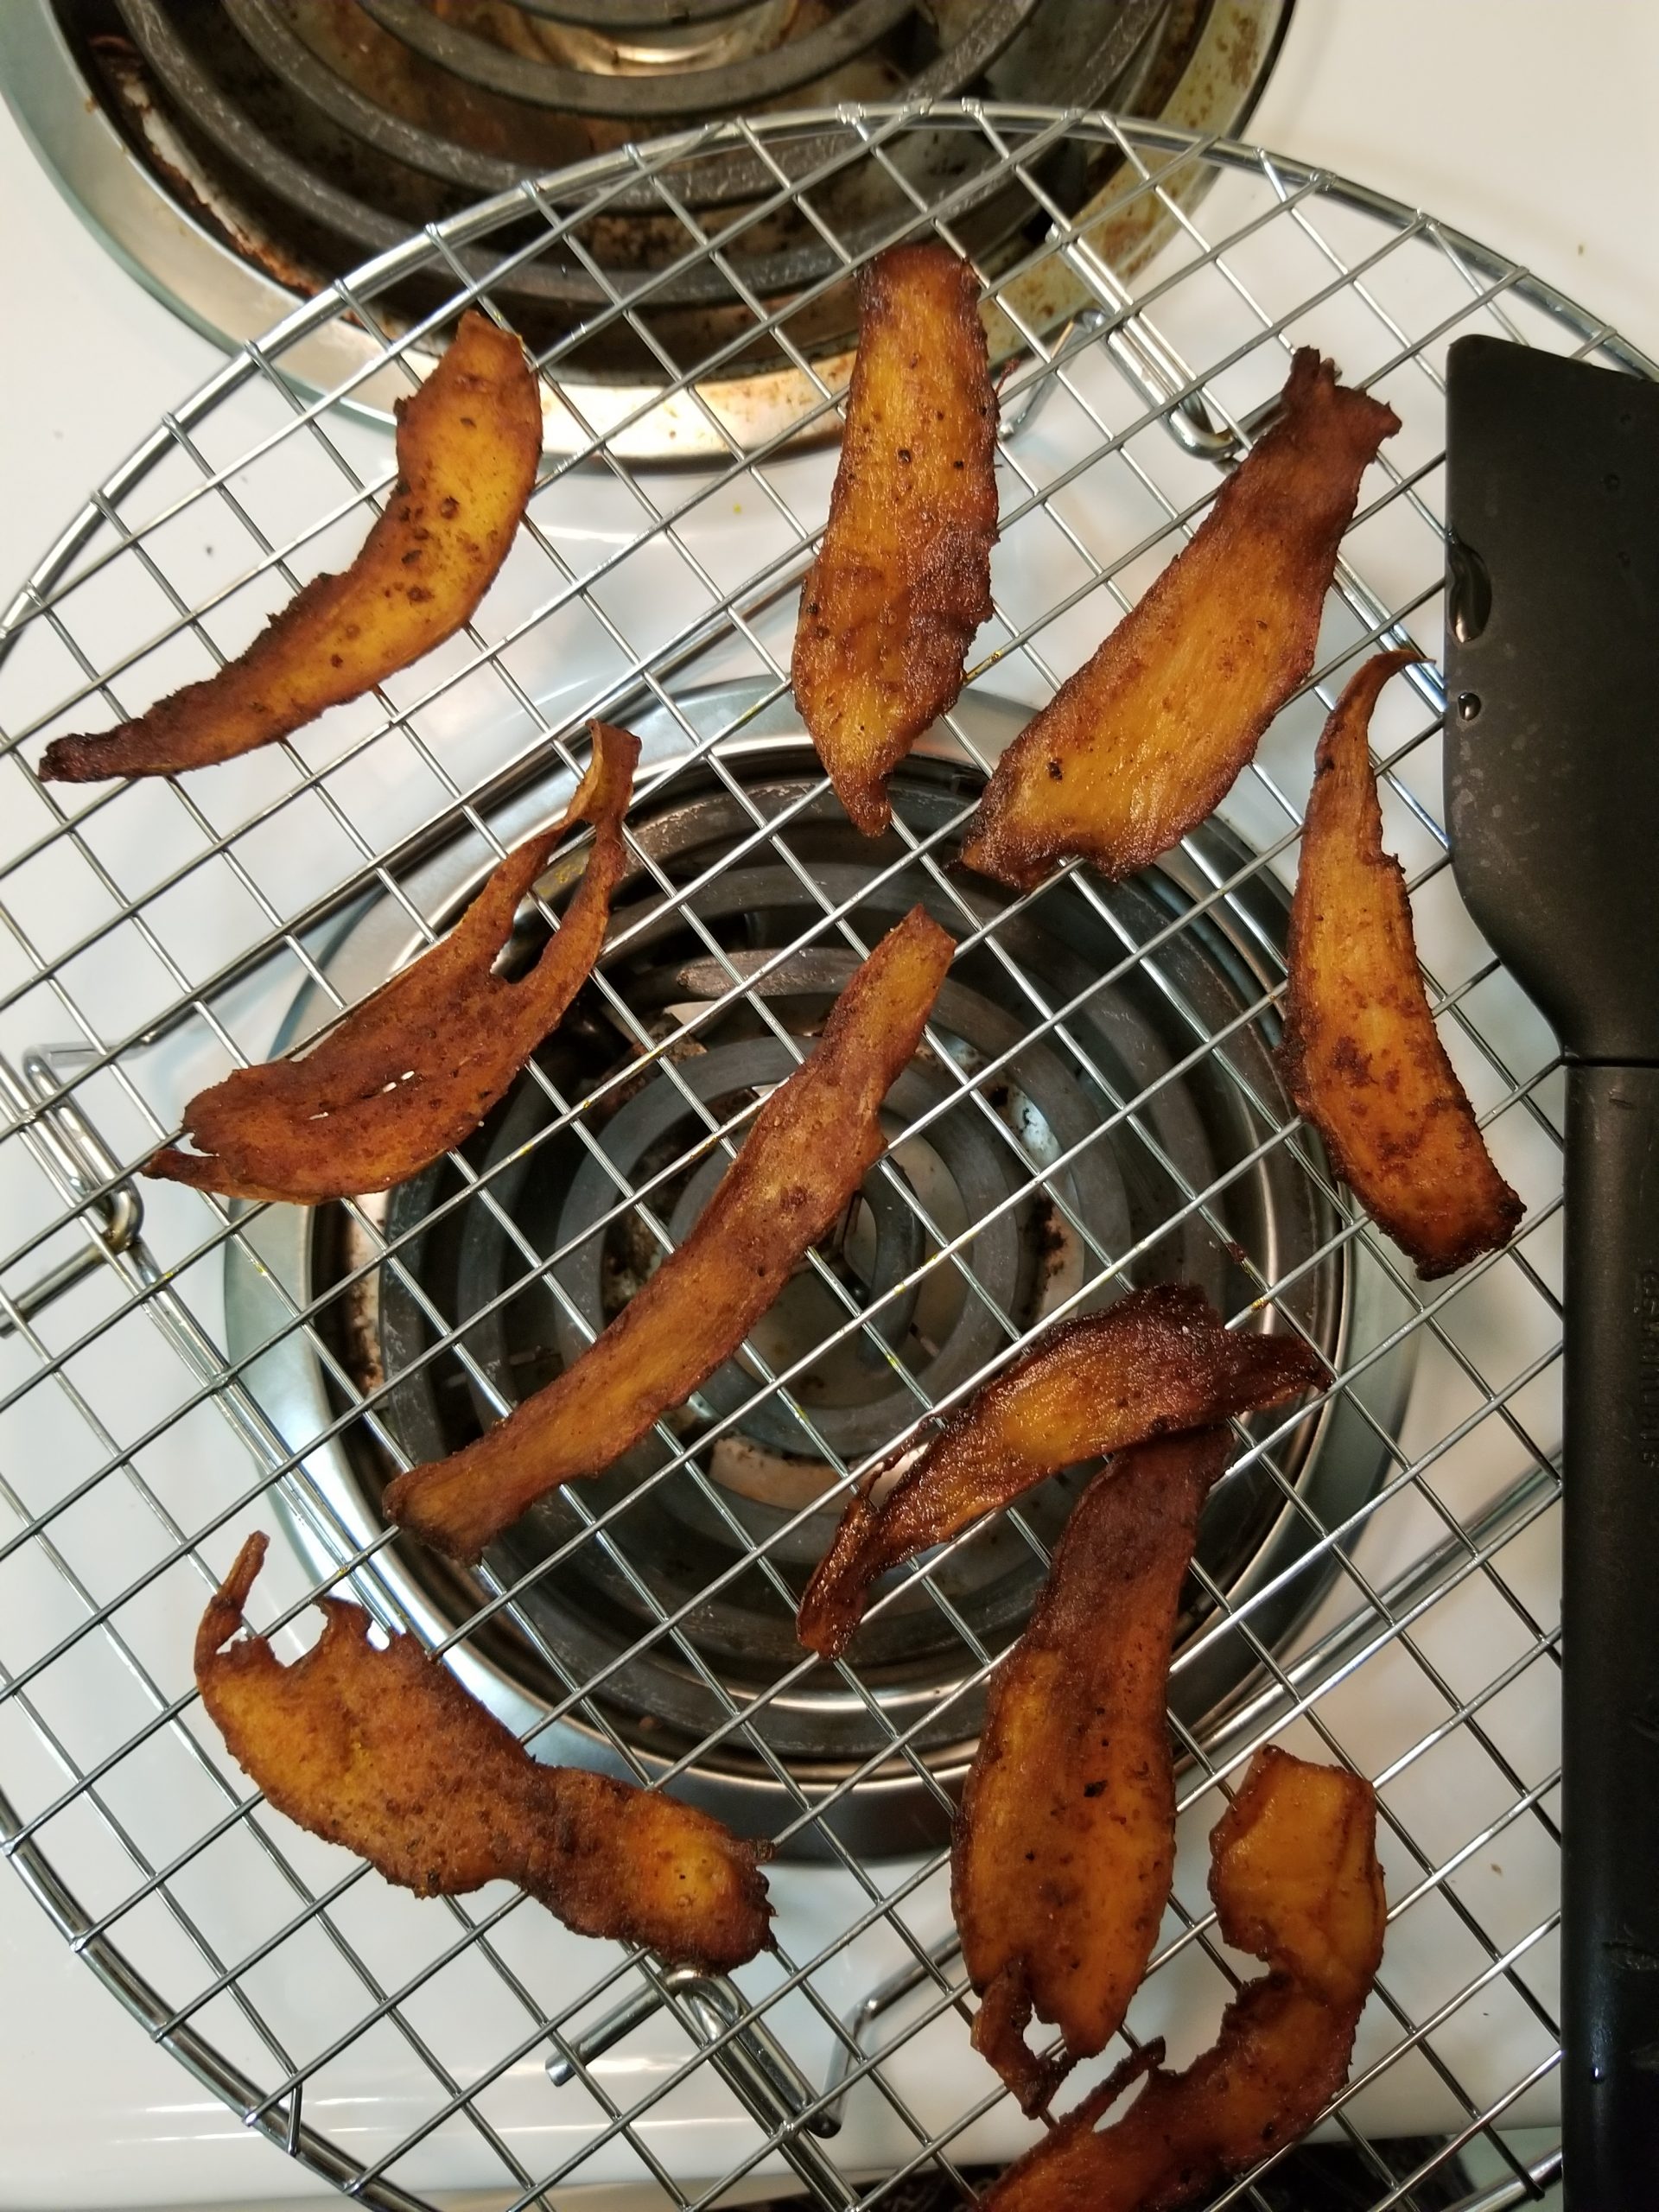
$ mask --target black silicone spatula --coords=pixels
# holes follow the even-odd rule
[[[1572,2212],[1655,2212],[1659,2206],[1659,384],[1477,336],[1451,347],[1448,378],[1447,797],[1455,874],[1472,915],[1557,1031],[1567,1057],[1563,1874],[1564,2183]]]

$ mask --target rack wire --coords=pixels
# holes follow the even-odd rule
[[[898,1719],[858,1661],[842,1663],[836,1692],[878,1746],[828,1785],[802,1778],[767,1725],[817,1663],[735,1693],[705,1643],[706,1607],[743,1580],[785,1609],[791,1543],[815,1505],[759,1538],[709,1470],[734,1413],[666,1430],[641,1484],[575,1524],[552,1562],[485,1576],[454,1618],[437,1609],[329,1453],[365,1439],[390,1466],[403,1375],[364,1374],[328,1322],[345,1291],[394,1283],[427,1333],[410,1373],[448,1362],[499,1412],[501,1385],[423,1278],[416,1236],[370,1202],[349,1207],[348,1265],[321,1289],[269,1262],[296,1217],[134,1179],[186,1099],[228,1064],[264,1057],[375,980],[342,993],[334,951],[366,915],[404,957],[579,770],[590,715],[651,727],[630,824],[642,905],[622,908],[594,988],[625,1061],[593,1093],[567,1096],[544,1066],[541,1124],[516,1157],[572,1141],[611,1179],[594,1233],[670,1243],[667,1198],[688,1167],[730,1152],[748,1114],[713,1109],[685,1074],[701,1039],[737,1009],[768,1049],[799,1057],[772,988],[809,954],[843,974],[914,888],[1025,1007],[1020,1033],[976,1065],[936,1023],[929,1064],[944,1084],[906,1141],[966,1111],[1005,1178],[999,1214],[1039,1197],[1056,1208],[1081,1257],[1045,1319],[1138,1279],[1176,1231],[1226,1243],[1248,1283],[1236,1325],[1307,1327],[1309,1285],[1379,1285],[1385,1319],[1327,1344],[1334,1371],[1322,1399],[1245,1437],[1236,1484],[1251,1472],[1300,1533],[1294,1556],[1247,1593],[1212,1579],[1205,1620],[1178,1656],[1176,1694],[1228,1639],[1247,1662],[1238,1694],[1203,1719],[1179,1719],[1181,1845],[1178,1889],[1152,1974],[1128,2019],[1197,2050],[1237,1976],[1212,1929],[1203,1840],[1254,1747],[1270,1737],[1350,1762],[1376,1781],[1391,1933],[1352,2077],[1324,2134],[1351,2164],[1350,2196],[1382,2209],[1540,2196],[1560,2165],[1514,2130],[1551,2128],[1556,2024],[1560,1071],[1554,1041],[1476,936],[1451,883],[1440,822],[1442,365],[1446,346],[1476,328],[1652,371],[1604,324],[1432,218],[1287,159],[1162,127],[1004,106],[866,110],[714,126],[529,183],[375,261],[236,356],[100,490],[46,557],[0,631],[0,1803],[6,1853],[65,1936],[143,2029],[280,2150],[370,2203],[413,2209],[455,2186],[518,2208],[633,2178],[688,2211],[782,2174],[831,2208],[886,2201],[912,2176],[969,2196],[1030,2138],[966,2040],[971,1999],[953,1945],[938,1842],[873,1852],[838,1818],[885,1777],[948,1819],[950,1776],[928,1751],[938,1707]],[[419,1905],[293,1828],[252,1794],[202,1719],[188,1652],[195,1618],[247,1529],[280,1519],[268,1624],[290,1653],[308,1640],[309,1599],[343,1587],[422,1636],[519,1726],[534,1748],[574,1727],[588,1755],[643,1780],[689,1786],[741,1755],[779,1839],[779,1949],[729,1980],[566,1936],[515,1893]],[[953,863],[955,837],[995,748],[993,699],[1048,696],[1199,519],[1282,382],[1289,348],[1316,342],[1402,417],[1363,493],[1321,638],[1320,661],[1223,816],[1235,842],[1189,841],[1179,897],[1149,934],[1085,870],[1065,894],[1115,954],[1067,993],[1049,992],[1014,950],[1043,893],[990,905]],[[341,557],[391,480],[374,420],[461,307],[556,251],[599,277],[587,243],[610,199],[654,195],[664,243],[629,289],[537,359],[550,410],[570,414],[584,341],[625,327],[653,367],[618,414],[549,464],[508,566],[474,626],[406,674],[289,742],[199,777],[65,794],[30,766],[47,738],[122,715],[237,647],[308,574]],[[1006,219],[981,256],[1001,370],[997,613],[931,756],[932,811],[899,805],[894,836],[851,886],[813,858],[827,788],[781,739],[798,582],[823,523],[845,346],[822,340],[837,287],[891,238],[972,245],[995,202]],[[1318,1149],[1241,1047],[1274,1034],[1283,964],[1258,896],[1292,877],[1313,738],[1346,668],[1379,642],[1415,642],[1430,655],[1385,703],[1376,731],[1390,840],[1406,856],[1431,992],[1449,1046],[1528,1217],[1510,1250],[1423,1287],[1335,1187]],[[995,1225],[949,1219],[893,1151],[878,1175],[922,1256],[879,1298],[814,1255],[820,1339],[783,1363],[752,1346],[749,1410],[785,1408],[840,1491],[863,1462],[838,1455],[804,1388],[815,1360],[863,1340],[913,1402],[903,1433],[938,1408],[882,1335],[883,1305],[934,1281],[995,1325],[987,1370],[1018,1351],[1030,1320],[987,1291],[976,1242]],[[750,957],[709,920],[651,827],[689,792],[711,793],[732,826],[722,867],[779,871],[799,894],[788,939]],[[603,1667],[574,1669],[531,1601],[552,1566],[592,1562],[629,1591],[641,1626]],[[993,1105],[1023,1051],[1061,1051],[1093,1088],[1096,1122],[1066,1149],[1038,1158]],[[504,1163],[456,1162],[443,1209],[504,1238],[517,1257],[496,1306],[545,1285],[563,1325],[589,1327],[550,1259],[502,1200]],[[1105,1238],[1068,1195],[1068,1173],[1131,1137],[1158,1156],[1172,1193],[1165,1217]],[[638,1517],[691,1495],[732,1548],[716,1585],[666,1602],[638,1548]],[[1268,1164],[1292,1177],[1327,1226],[1287,1267],[1231,1236],[1233,1195]],[[981,1636],[950,1594],[950,1562],[997,1532],[973,1530],[879,1599],[876,1613],[930,1592],[961,1649],[945,1700],[967,1712],[1005,1643]],[[716,1717],[694,1743],[652,1757],[611,1693],[644,1660],[669,1665]],[[1185,1048],[1126,1084],[1088,1027],[1101,995],[1133,982],[1163,1006]],[[1231,1096],[1255,1133],[1207,1182],[1172,1151],[1160,1114],[1200,1076]],[[607,1111],[642,1081],[671,1087],[691,1134],[675,1159],[632,1178],[605,1151]],[[653,1027],[615,980],[633,944],[673,918],[700,950],[676,1024]],[[786,213],[827,248],[824,273],[785,296],[756,296],[742,277],[743,242]],[[679,360],[653,294],[689,271],[729,287],[732,334],[703,359]],[[1249,946],[1249,988],[1219,1024],[1183,994],[1180,952],[1215,927]],[[634,466],[628,435],[655,408],[695,410],[723,458],[677,473]],[[1297,1473],[1310,1435],[1359,1437],[1382,1471],[1340,1512]],[[700,397],[736,360],[788,381],[794,399],[756,438]],[[320,396],[290,357],[330,326],[369,333],[374,359]],[[1317,2202],[1317,2164],[1282,2152],[1217,2202]],[[765,198],[699,207],[696,164],[737,150],[775,181]],[[852,245],[822,211],[852,181],[887,213]],[[282,1357],[317,1378],[302,1433],[266,1387]],[[551,1688],[538,1702],[486,1656],[509,1628]],[[906,145],[950,134],[963,158],[919,183]],[[1033,1520],[1009,1516],[1033,1560],[1046,1556]]]

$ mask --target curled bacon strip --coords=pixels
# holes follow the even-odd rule
[[[640,1944],[671,1958],[717,1969],[743,1963],[769,1942],[770,1908],[757,1864],[766,1847],[741,1841],[707,1813],[589,1770],[543,1766],[411,1637],[394,1634],[383,1649],[369,1643],[366,1611],[332,1597],[319,1600],[327,1622],[319,1643],[286,1668],[262,1637],[233,1642],[269,1540],[253,1534],[205,1612],[196,1639],[194,1669],[203,1701],[232,1755],[277,1809],[314,1834],[353,1849],[391,1880],[424,1896],[463,1894],[496,1878],[515,1881],[577,1932]]]
[[[1352,677],[1328,720],[1319,742],[1291,917],[1282,1066],[1297,1109],[1320,1131],[1335,1167],[1378,1224],[1411,1255],[1423,1278],[1439,1277],[1505,1243],[1524,1212],[1521,1200],[1498,1172],[1433,1023],[1421,978],[1402,869],[1382,848],[1382,815],[1368,754],[1369,722],[1383,683],[1418,656],[1409,650],[1376,656]]]
[[[969,864],[1022,889],[1034,885],[1059,859],[1079,855],[1114,878],[1145,867],[1211,814],[1250,760],[1268,724],[1312,670],[1322,607],[1364,469],[1400,422],[1384,404],[1337,383],[1332,365],[1306,347],[1295,353],[1277,420],[1225,484],[1188,545],[1003,755],[969,829],[963,852]]]
[[[597,1340],[573,1364],[477,1441],[447,1459],[405,1472],[385,1492],[388,1515],[460,1560],[475,1560],[487,1541],[553,1487],[606,1468],[731,1354],[778,1295],[806,1249],[824,1234],[884,1147],[879,1113],[885,1095],[913,1052],[954,952],[953,939],[918,906],[880,943],[842,992],[809,1060],[766,1101],[735,1160],[684,1243],[667,1258]]]
[[[404,1180],[468,1136],[502,1095],[534,1047],[556,1026],[591,970],[604,940],[611,895],[626,865],[621,830],[639,744],[628,732],[594,723],[594,760],[561,821],[515,849],[500,862],[449,935],[377,991],[304,1055],[238,1071],[189,1102],[183,1128],[198,1150],[163,1147],[143,1172],[228,1196],[307,1203],[380,1191]],[[558,928],[528,974],[512,982],[493,971],[519,907],[567,831],[580,821],[593,824],[595,840],[582,880]]]
[[[41,758],[41,777],[80,783],[122,775],[165,774],[227,760],[293,733],[331,707],[353,700],[442,643],[471,619],[509,551],[533,487],[542,448],[542,416],[537,383],[517,334],[469,310],[451,345],[417,393],[397,404],[397,484],[358,555],[346,572],[315,577],[275,616],[248,649],[211,677],[163,698],[143,715],[107,733],[55,738]]]
[[[1166,1703],[1173,1637],[1203,1506],[1233,1453],[1231,1431],[1216,1427],[1131,1448],[1098,1473],[1072,1512],[1026,1631],[995,1678],[956,1833],[952,1858],[952,1907],[972,1985],[983,1994],[972,2038],[1031,2113],[1044,2109],[1072,2064],[1106,2048],[1144,1975],[1168,1897],[1174,1854],[1174,1783]],[[1023,2039],[1033,2012],[1062,2028],[1065,2049],[1055,2060],[1039,2061]]]
[[[1217,2042],[1181,2074],[1161,2069],[1162,2044],[1149,2044],[1007,2171],[983,2201],[988,2212],[1173,2212],[1303,2134],[1347,2078],[1356,2028],[1382,1957],[1387,1907],[1375,1849],[1376,1807],[1370,1784],[1344,1770],[1306,1764],[1271,1747],[1258,1754],[1235,1802],[1212,1834],[1211,1890],[1225,1942],[1268,1962],[1269,1974],[1248,1985],[1225,2010]],[[1144,2088],[1122,2120],[1097,2133],[1095,2125],[1139,2074],[1150,2070]]]
[[[1035,1484],[1069,1465],[1165,1434],[1273,1405],[1314,1384],[1320,1364],[1306,1345],[1287,1337],[1228,1332],[1200,1290],[1169,1284],[1132,1294],[1102,1313],[1055,1326],[944,1421],[922,1455],[877,1503],[872,1495],[880,1471],[853,1499],[801,1602],[797,1630],[804,1644],[828,1658],[842,1652],[864,1614],[871,1583],[883,1572],[959,1532],[983,1514],[1008,1504]]]

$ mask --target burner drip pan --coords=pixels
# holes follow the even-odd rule
[[[794,1636],[793,1604],[839,1516],[842,1473],[907,1440],[930,1407],[958,1397],[1022,1332],[1154,1281],[1195,1282],[1229,1315],[1249,1309],[1256,1278],[1296,1286],[1277,1301],[1333,1362],[1352,1365],[1397,1318],[1306,1174],[1268,1135],[1291,1115],[1272,1057],[1277,1020],[1261,1007],[1283,947],[1287,902],[1268,880],[1192,909],[1249,858],[1218,823],[1127,885],[1071,875],[1021,903],[959,868],[949,833],[980,782],[962,747],[936,734],[893,779],[895,829],[868,842],[839,814],[786,701],[762,710],[714,761],[686,756],[683,733],[639,722],[652,787],[630,823],[639,860],[619,893],[602,969],[465,1153],[358,1208],[272,1209],[251,1231],[269,1266],[325,1313],[324,1340],[352,1382],[381,1401],[306,1462],[349,1526],[377,1533],[380,1491],[397,1466],[454,1451],[571,1362],[695,1223],[731,1156],[708,1132],[788,1077],[858,962],[830,910],[868,946],[919,899],[961,937],[965,893],[984,933],[940,993],[926,1045],[887,1098],[890,1152],[749,1340],[658,1433],[598,1477],[543,1500],[468,1573],[397,1535],[381,1565],[437,1637],[518,1583],[513,1623],[499,1611],[456,1658],[467,1679],[516,1728],[556,1712],[537,1749],[604,1764],[615,1738],[654,1768],[699,1751],[678,1785],[747,1831],[777,1834],[797,1808],[834,1794],[836,1832],[862,1853],[900,1854],[939,1842],[983,1713],[982,1662],[1017,1637],[1088,1467],[1055,1477],[867,1622],[846,1669],[809,1664]],[[1225,1483],[1208,1513],[1179,1641],[1200,1637],[1219,1591],[1234,1601],[1277,1575],[1376,1488],[1402,1371],[1387,1357],[1370,1370],[1376,1425],[1346,1399],[1298,1423]],[[1262,1651],[1235,1628],[1176,1675],[1174,1712],[1195,1732],[1260,1680]],[[329,1419],[331,1389],[315,1353],[292,1338],[251,1371],[277,1425],[312,1435]],[[347,998],[418,948],[387,899],[358,913],[324,968]],[[228,1303],[233,1357],[270,1334],[270,1295],[232,1249]],[[456,852],[429,862],[420,893],[434,925],[446,926],[478,880]],[[1284,1640],[1330,1579],[1309,1572],[1250,1617],[1262,1647]],[[969,697],[956,719],[988,754],[1019,727],[1020,709]],[[728,686],[693,700],[692,716],[727,729],[753,701]],[[524,827],[563,804],[552,783],[520,795]],[[823,1850],[815,1821],[799,1821],[791,1847]],[[749,1715],[746,1740],[721,1726],[730,1699]],[[304,999],[289,1028],[302,1036],[324,1014]],[[510,957],[530,958],[544,926],[537,917]],[[580,857],[542,887],[556,906]],[[664,1619],[695,1630],[693,1663]]]
[[[957,237],[988,278],[1020,270],[1040,239],[1023,186],[975,181],[1000,165],[977,137],[930,120],[849,167],[821,124],[770,130],[766,154],[696,136],[710,118],[839,111],[849,101],[999,99],[1141,114],[1222,137],[1241,130],[1275,60],[1292,0],[12,0],[6,90],[68,196],[148,284],[195,325],[232,343],[251,337],[354,268],[490,196],[535,181],[489,261],[493,292],[546,366],[545,437],[551,451],[588,452],[601,434],[630,460],[704,461],[825,432],[821,400],[846,384],[857,313],[844,257],[900,232],[918,201],[957,191]],[[1122,273],[1173,234],[1174,214],[1141,208],[1124,232],[1113,210],[1126,178],[1116,151],[1065,143],[1034,160],[1048,203],[1084,224],[1093,248]],[[1000,362],[1096,303],[1088,284],[1056,270],[1014,295],[990,334]],[[324,390],[378,360],[378,334],[344,323],[289,353],[288,369]],[[554,179],[590,200],[597,164],[675,130],[693,134],[664,172],[613,177],[568,236]],[[430,315],[447,281],[428,269],[389,287],[375,311],[380,327],[399,332]],[[1193,163],[1162,180],[1172,209],[1202,192],[1211,171]],[[383,416],[403,386],[378,378],[357,384],[356,404]],[[810,288],[779,346],[765,315]],[[695,238],[719,238],[721,259],[680,266]],[[463,245],[459,265],[485,273]]]

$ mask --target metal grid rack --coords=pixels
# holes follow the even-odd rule
[[[327,1323],[352,1284],[397,1282],[427,1330],[413,1367],[448,1359],[497,1410],[498,1382],[416,1268],[416,1234],[348,1208],[343,1277],[299,1292],[267,1262],[270,1210],[233,1209],[133,1178],[201,1083],[269,1052],[297,998],[315,1028],[340,995],[331,953],[371,908],[411,950],[578,768],[585,716],[651,724],[632,818],[640,904],[621,912],[593,989],[630,1051],[591,1096],[533,1067],[545,1110],[527,1149],[594,1135],[624,1085],[672,1085],[694,1135],[632,1184],[613,1166],[600,1230],[632,1223],[660,1246],[674,1175],[741,1138],[747,1108],[716,1113],[686,1078],[690,1052],[736,1008],[772,1049],[800,1053],[770,986],[810,952],[840,975],[917,885],[970,957],[992,963],[1026,1017],[1017,1041],[975,1061],[934,1027],[929,1065],[950,1085],[909,1121],[912,1144],[952,1112],[973,1116],[1005,1170],[1001,1211],[1044,1198],[1071,1231],[1078,1268],[1044,1319],[1143,1278],[1162,1241],[1187,1226],[1225,1246],[1242,1273],[1241,1323],[1309,1327],[1304,1290],[1363,1273],[1382,1301],[1369,1333],[1328,1339],[1323,1400],[1251,1431],[1230,1486],[1249,1478],[1300,1533],[1294,1556],[1247,1595],[1211,1577],[1173,1681],[1230,1638],[1246,1662],[1224,1710],[1177,1718],[1184,1759],[1178,1897],[1129,2029],[1201,2047],[1232,1977],[1203,1897],[1205,1836],[1253,1747],[1269,1735],[1349,1761],[1376,1780],[1391,1939],[1351,2081],[1329,2118],[1381,2211],[1539,2196],[1560,2164],[1516,2150],[1508,2131],[1553,2119],[1560,1103],[1554,1042],[1457,905],[1440,825],[1437,728],[1443,702],[1432,661],[1378,715],[1389,842],[1406,856],[1430,984],[1450,1048],[1529,1215],[1513,1248],[1446,1285],[1423,1287],[1332,1185],[1313,1143],[1235,1047],[1272,1034],[1282,968],[1257,895],[1291,880],[1312,739],[1346,668],[1378,641],[1439,641],[1441,365],[1446,345],[1473,328],[1654,372],[1595,319],[1433,220],[1290,161],[1103,117],[968,105],[925,118],[964,157],[930,191],[902,157],[915,111],[878,111],[712,127],[525,186],[385,256],[231,360],[92,499],[9,613],[1,667],[0,1821],[8,1855],[85,1961],[146,2028],[249,2124],[316,2171],[379,2206],[415,2207],[445,2188],[491,2188],[515,2207],[588,2180],[649,2178],[677,2205],[711,2203],[759,2173],[791,2173],[830,2206],[877,2202],[929,2171],[972,2195],[975,2177],[1027,2139],[968,2043],[938,1848],[854,1844],[837,1817],[874,1779],[899,1777],[948,1817],[949,1776],[927,1753],[931,1707],[903,1720],[866,1681],[855,1646],[836,1693],[879,1743],[831,1783],[805,1782],[768,1732],[816,1663],[735,1694],[701,1640],[718,1590],[666,1601],[635,1551],[631,1506],[681,1492],[727,1535],[724,1586],[748,1577],[780,1618],[811,1504],[757,1538],[712,1477],[709,1447],[737,1417],[664,1431],[658,1464],[627,1497],[571,1495],[575,1523],[552,1563],[586,1558],[630,1592],[643,1624],[610,1663],[574,1671],[531,1602],[550,1562],[484,1574],[457,1618],[423,1600],[389,1535],[323,1473],[328,1449],[365,1436],[391,1465],[399,1377],[355,1369]],[[249,1528],[276,1515],[296,1541],[273,1553],[267,1600],[280,1649],[307,1642],[309,1598],[343,1584],[385,1623],[408,1624],[545,1748],[568,1726],[613,1770],[690,1785],[729,1753],[766,1783],[779,1948],[727,1982],[565,1937],[515,1894],[416,1905],[264,1809],[204,1721],[189,1678],[190,1634]],[[1065,887],[1100,939],[1119,948],[1069,997],[1046,995],[1016,950],[1046,893],[992,904],[950,862],[998,722],[985,702],[1037,702],[1090,649],[1189,530],[1307,341],[1392,402],[1404,426],[1362,492],[1321,644],[1320,667],[1202,836],[1174,863],[1181,896],[1148,933],[1073,870]],[[587,333],[624,323],[661,366],[660,388],[548,467],[519,543],[475,625],[449,647],[294,741],[214,772],[90,796],[36,785],[28,764],[56,731],[113,719],[236,649],[252,623],[315,569],[339,562],[390,483],[390,454],[364,413],[408,385],[434,333],[508,274],[554,251],[593,266],[583,241],[610,197],[654,194],[671,242],[659,267],[537,361],[552,408]],[[795,590],[822,522],[845,357],[798,335],[858,260],[891,236],[973,243],[975,213],[1019,198],[988,290],[1003,373],[997,614],[957,711],[930,748],[931,810],[899,804],[894,833],[850,887],[811,845],[826,787],[786,745]],[[695,791],[732,829],[721,866],[781,870],[798,888],[796,933],[757,956],[734,952],[650,825]],[[791,1365],[753,1352],[751,1404],[785,1407],[840,1489],[862,1462],[837,1452],[799,1385],[817,1358],[864,1339],[907,1387],[907,1433],[933,1409],[880,1331],[883,1311],[822,1254],[826,1319]],[[879,1171],[922,1253],[883,1298],[932,1281],[960,1305],[997,1308],[986,1366],[1029,1331],[975,1268],[982,1217],[953,1224],[894,1162]],[[1072,1147],[1038,1157],[993,1103],[996,1084],[1036,1047],[1063,1049],[1100,1104]],[[1078,1159],[1135,1137],[1166,1171],[1166,1217],[1106,1238],[1066,1195]],[[1090,1046],[1091,999],[1129,982],[1156,998],[1185,1043],[1143,1086],[1126,1085]],[[717,1716],[704,1736],[653,1759],[607,1694],[632,1663],[661,1656]],[[1236,1098],[1253,1141],[1205,1182],[1186,1174],[1158,1118],[1199,1073]],[[780,299],[732,276],[733,247],[785,205],[804,209],[828,248],[825,273]],[[960,1644],[949,1696],[969,1707],[1006,1641],[986,1641],[948,1591],[950,1561],[1009,1530],[971,1532],[880,1601],[927,1605]],[[654,289],[690,270],[733,285],[733,334],[714,356],[675,359],[652,318]],[[741,352],[797,380],[811,401],[756,444],[698,399]],[[1234,1236],[1230,1195],[1273,1164],[1326,1224],[1291,1262]],[[646,1024],[613,978],[666,914],[700,952],[675,1024]],[[690,471],[645,473],[626,458],[631,423],[664,404],[695,409],[724,454]],[[1224,927],[1252,953],[1254,979],[1224,1026],[1182,994],[1180,949]],[[488,1224],[580,1320],[540,1249],[497,1202],[508,1163],[459,1161],[442,1208]],[[1380,1471],[1341,1512],[1325,1508],[1297,1472],[1333,1408]],[[284,372],[294,350],[349,316],[378,346],[372,365],[317,398]],[[696,162],[737,149],[774,181],[751,203],[700,208]],[[825,188],[865,175],[889,210],[854,250],[818,211]],[[274,1414],[261,1378],[284,1344],[320,1376],[309,1428]],[[1057,157],[1116,156],[1116,173],[1079,214],[1055,196]],[[502,1626],[553,1688],[529,1699],[480,1654]],[[257,1277],[264,1335],[226,1326],[226,1281]],[[465,863],[435,898],[422,872],[435,849]],[[1268,2206],[1274,2165],[1217,2201]]]

